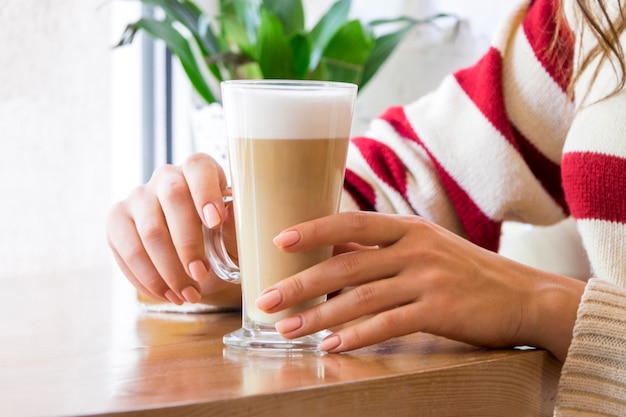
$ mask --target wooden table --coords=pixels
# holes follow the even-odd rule
[[[130,286],[112,266],[93,271],[32,277],[0,277],[0,417],[92,415],[147,416],[360,416],[526,416],[551,415],[560,367],[550,354],[537,350],[486,350],[424,334],[411,335],[348,354],[310,355],[287,357],[266,357],[245,354],[224,348],[221,336],[241,325],[237,313],[204,314],[149,313],[139,309]]]

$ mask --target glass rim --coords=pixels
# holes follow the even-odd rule
[[[221,82],[222,87],[236,87],[256,89],[271,89],[275,90],[288,89],[313,89],[328,88],[352,90],[358,89],[358,85],[353,83],[336,81],[314,80],[298,80],[276,79],[239,79],[237,80],[226,80]]]

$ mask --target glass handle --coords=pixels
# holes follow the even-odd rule
[[[210,229],[203,226],[205,245],[205,250],[210,266],[219,278],[230,283],[241,284],[239,267],[235,263],[229,256],[224,243],[222,235],[223,224],[219,227],[215,229]],[[232,196],[223,196],[223,202],[227,205],[232,204],[233,199]]]

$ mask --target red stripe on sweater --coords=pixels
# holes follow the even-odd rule
[[[573,71],[573,57],[575,41],[574,36],[568,26],[564,16],[559,15],[559,0],[535,0],[523,22],[523,30],[537,59],[552,78],[560,87],[563,91],[567,90]]]
[[[565,198],[560,175],[561,167],[550,160],[543,154],[530,142],[513,126],[514,134],[521,153],[527,165],[534,175],[539,181],[544,189],[562,209],[566,215],[569,211]]]
[[[567,200],[573,217],[577,219],[595,219],[622,223],[626,223],[626,158],[603,154],[587,152],[574,152],[564,154],[562,162],[562,178]]]
[[[402,107],[391,107],[380,117],[387,121],[395,130],[401,136],[417,143],[424,148],[438,174],[447,193],[459,216],[469,240],[485,248],[496,251],[499,245],[501,224],[494,221],[483,213],[467,193],[447,172],[427,148],[425,148],[423,143],[412,128],[406,116]]]
[[[455,78],[461,87],[484,116],[519,153],[533,173],[541,183],[544,188],[561,207],[567,212],[560,183],[559,166],[553,163],[537,150],[513,125],[508,117],[502,87],[502,57],[497,49],[491,48],[476,65],[457,72]]]
[[[507,115],[502,86],[502,58],[499,51],[493,47],[473,66],[459,71],[454,74],[458,83],[475,105],[489,122],[517,149],[518,147],[515,141],[510,122]]]
[[[378,178],[395,190],[406,197],[406,169],[403,163],[392,149],[380,142],[364,137],[352,138],[352,143],[358,148],[365,159]]]
[[[375,192],[371,185],[364,180],[355,173],[349,169],[346,168],[344,186],[344,190],[349,193],[358,206],[360,210],[367,211],[375,211],[375,200],[376,202]]]

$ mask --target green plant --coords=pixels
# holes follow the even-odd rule
[[[218,101],[217,89],[220,81],[231,79],[313,79],[352,82],[361,88],[367,84],[411,28],[449,15],[440,14],[421,20],[402,16],[397,18],[377,20],[366,23],[348,19],[351,0],[337,0],[310,30],[305,29],[305,18],[302,0],[219,0],[220,13],[210,17],[191,0],[138,0],[145,4],[162,9],[162,18],[144,17],[128,25],[122,36],[118,46],[132,42],[136,33],[141,30],[153,38],[162,40],[178,58],[195,90],[208,103]],[[375,31],[383,25],[388,25],[392,28],[380,36]]]

